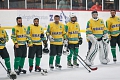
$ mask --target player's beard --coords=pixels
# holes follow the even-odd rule
[[[22,23],[18,23],[18,25],[22,27]]]
[[[114,16],[116,15],[112,15],[112,18],[116,17]]]
[[[55,24],[59,24],[59,21],[55,21]]]
[[[34,23],[34,26],[38,26],[38,24],[36,23]]]

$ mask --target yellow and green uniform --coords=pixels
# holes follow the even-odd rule
[[[14,68],[15,70],[19,68],[23,68],[26,55],[27,55],[27,49],[26,45],[28,38],[27,40],[26,29],[23,25],[21,26],[17,25],[12,28],[12,33],[11,38],[15,46],[15,44],[18,44],[19,48],[17,48],[14,46],[15,57],[14,62]]]
[[[107,28],[106,28],[102,19],[99,19],[96,21],[92,19],[91,19],[87,22],[86,35],[91,34],[92,34],[97,38],[99,39],[100,38],[105,34],[108,33]]]
[[[77,63],[77,57],[79,49],[79,45],[78,42],[80,37],[81,39],[80,26],[78,22],[69,22],[66,24],[66,28],[65,26],[66,30],[65,28],[66,32],[67,38],[69,42],[67,43],[69,43],[68,46],[70,50],[70,56],[69,54],[67,58],[68,62],[68,65],[72,64],[71,63],[71,59],[73,54],[73,64],[76,65]]]
[[[34,26],[32,23],[29,27],[28,25],[27,32],[28,41],[29,40],[33,41],[32,42],[32,44],[37,45],[42,45],[42,40],[45,40],[45,37],[41,39],[40,37],[42,33],[43,34],[44,34],[44,30],[42,26]]]
[[[61,59],[60,55],[61,57],[62,52],[63,38],[66,38],[65,25],[61,23],[55,24],[57,23],[53,22],[49,24],[47,30],[46,35],[47,33],[47,36],[51,35],[54,39],[54,41],[50,41],[50,46],[53,46],[51,47],[50,47],[50,51],[49,64],[53,64],[54,57],[56,54],[56,64],[60,64],[60,59],[61,61],[60,57]]]
[[[51,44],[58,45],[62,45],[63,43],[63,38],[67,38],[66,37],[65,27],[64,24],[61,23],[57,24],[56,24],[53,22],[49,24],[47,30],[46,34],[49,35],[51,35],[54,39],[54,41],[49,43]]]
[[[4,40],[5,41],[0,41],[0,49],[3,49],[5,47],[5,43],[8,42],[8,36],[6,32],[3,28],[0,28],[0,38],[3,38]]]
[[[81,37],[80,28],[79,24],[77,22],[73,23],[72,22],[68,22],[66,25],[66,31],[67,33],[66,34],[69,41],[69,44],[78,44],[78,39]]]
[[[26,29],[23,25],[22,27],[17,25],[13,28],[12,29],[12,33],[11,37],[15,45],[16,44],[21,45],[25,45],[27,40],[26,33]]]
[[[6,66],[8,70],[11,70],[10,61],[9,53],[8,52],[5,46],[6,42],[8,42],[9,39],[8,36],[7,32],[2,28],[0,28],[0,38],[4,40],[0,40],[0,56],[4,59],[5,63]]]
[[[114,59],[115,57],[116,59],[116,43],[118,43],[119,49],[120,51],[120,17],[114,16],[116,17],[112,17],[108,18],[107,22],[106,20],[106,25],[108,29],[110,37],[111,37],[110,43],[111,47],[111,51]]]
[[[39,66],[40,65],[40,61],[42,56],[42,41],[46,39],[45,37],[41,38],[40,38],[42,33],[43,34],[44,34],[44,30],[42,26],[38,25],[40,26],[36,26],[32,24],[29,26],[28,25],[27,32],[28,41],[31,43],[29,44],[34,46],[29,47],[29,52],[28,56],[29,60],[29,66],[33,66],[34,54],[36,54],[36,58],[35,61],[36,59],[36,64],[34,65]]]

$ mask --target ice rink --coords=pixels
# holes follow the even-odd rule
[[[55,69],[54,71],[50,71],[48,64],[49,56],[50,55],[43,55],[42,59],[41,60],[41,67],[47,69],[48,69],[48,73],[47,76],[43,76],[38,72],[34,72],[34,70],[31,74],[28,70],[29,68],[28,63],[28,58],[26,58],[24,69],[26,69],[27,70],[27,74],[22,74],[18,76],[16,80],[120,80],[120,53],[118,47],[117,50],[117,61],[116,65],[112,60],[112,56],[111,52],[110,52],[109,53],[108,59],[109,57],[110,61],[108,64],[109,65],[104,65],[100,63],[99,58],[99,53],[97,53],[97,55],[94,61],[94,66],[97,66],[98,68],[98,70],[94,71],[93,70],[90,74],[79,62],[80,66],[79,68],[67,68],[67,57],[64,55],[62,55],[61,62],[62,68],[61,70],[57,70]],[[83,40],[83,44],[80,46],[79,47],[79,54],[84,60],[87,53],[88,48],[85,34],[86,33],[82,33]],[[13,47],[13,43],[11,39],[12,38],[9,38],[9,42],[7,42],[6,46],[10,55],[11,61],[12,71],[13,69],[14,58]],[[0,64],[0,80],[11,80],[7,77],[6,72],[2,66]],[[11,33],[11,30],[7,30],[7,32],[9,35],[10,37]],[[0,57],[0,61],[4,63],[4,62]],[[109,52],[110,50],[109,48]]]

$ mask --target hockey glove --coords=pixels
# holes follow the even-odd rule
[[[47,53],[45,54],[49,53],[48,44],[47,45],[47,40],[44,40],[43,42],[44,44],[43,53]]]
[[[79,41],[78,42],[80,46],[83,42],[83,38],[79,38]]]
[[[54,38],[50,35],[49,34],[48,38],[52,43],[54,40]]]
[[[69,40],[65,39],[63,41],[63,46],[67,47],[68,45],[68,41]]]
[[[0,38],[0,42],[3,44],[7,41],[3,38]]]
[[[44,38],[44,35],[43,32],[40,36],[40,38]]]

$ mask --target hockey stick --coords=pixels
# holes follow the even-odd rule
[[[97,67],[93,68],[88,65],[79,55],[77,56],[85,63],[87,67],[93,71],[99,69]]]
[[[5,70],[7,73],[7,70],[4,65],[3,65],[1,61],[0,62],[2,66]]]
[[[12,75],[9,74],[9,78],[14,80],[15,78],[16,80],[16,76],[14,74]],[[0,62],[2,66],[5,70],[7,73],[7,70],[4,65],[3,65],[1,61]],[[12,77],[13,75],[13,79]]]
[[[84,67],[88,72],[92,72],[79,60],[81,59],[77,58],[78,60]]]

